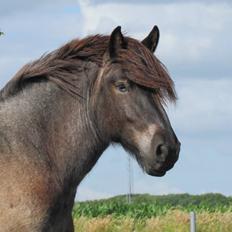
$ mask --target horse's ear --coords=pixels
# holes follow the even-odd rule
[[[110,58],[114,58],[116,57],[119,50],[120,49],[125,48],[123,49],[127,48],[127,43],[122,33],[121,32],[121,26],[119,26],[115,28],[111,34],[109,42],[109,52]]]
[[[151,52],[154,52],[155,51],[159,41],[159,37],[160,35],[159,30],[157,26],[154,26],[152,30],[149,34],[142,42]]]

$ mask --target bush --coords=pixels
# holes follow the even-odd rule
[[[73,210],[73,217],[80,217],[82,216],[87,217],[104,217],[108,216],[119,217],[127,217],[139,219],[148,218],[164,215],[170,210],[179,209],[188,212],[192,211],[199,212],[206,212],[210,213],[215,212],[232,212],[232,201],[231,197],[226,197],[220,194],[188,195],[190,194],[173,194],[161,196],[153,196],[146,194],[141,195],[133,195],[131,204],[127,204],[127,199],[125,195],[119,196],[114,197],[109,199],[81,202],[76,203]]]

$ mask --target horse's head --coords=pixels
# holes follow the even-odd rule
[[[117,27],[112,33],[109,39],[108,47],[103,59],[103,63],[93,87],[95,107],[94,113],[100,135],[111,140],[109,141],[120,143],[128,151],[134,155],[143,169],[149,174],[155,176],[163,176],[167,170],[171,169],[178,158],[180,148],[180,144],[171,126],[163,105],[165,99],[175,100],[175,92],[172,81],[165,70],[163,66],[153,54],[158,43],[159,35],[158,28],[155,26],[148,36],[141,42],[131,38],[122,36],[120,27]]]

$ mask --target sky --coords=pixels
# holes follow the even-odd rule
[[[122,26],[122,30],[126,35],[142,40],[150,31],[154,25],[158,25],[160,32],[160,41],[155,55],[166,65],[175,84],[179,99],[176,105],[168,105],[167,110],[172,125],[182,145],[179,160],[174,167],[163,177],[151,177],[144,173],[135,161],[132,161],[133,193],[144,193],[157,194],[180,193],[200,194],[208,192],[217,192],[227,195],[232,195],[231,179],[232,173],[232,151],[230,147],[232,140],[232,70],[231,66],[232,54],[232,33],[231,29],[232,21],[232,1],[214,1],[152,0],[139,1],[125,0],[108,1],[100,0],[57,0],[54,6],[54,1],[48,0],[33,1],[23,0],[19,2],[9,0],[0,2],[0,30],[6,34],[0,37],[0,88],[6,84],[22,65],[39,57],[43,54],[55,49],[76,37],[82,38],[90,34],[109,34],[118,25]],[[128,155],[120,146],[110,147],[105,151],[96,165],[78,187],[76,200],[84,200],[104,198],[128,192]]]

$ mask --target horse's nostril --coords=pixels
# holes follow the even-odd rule
[[[157,146],[156,153],[157,157],[161,158],[163,162],[165,160],[168,155],[168,147],[162,144],[161,144]]]
[[[159,156],[163,153],[162,152],[161,146],[163,145],[158,145],[156,151],[156,155]]]

